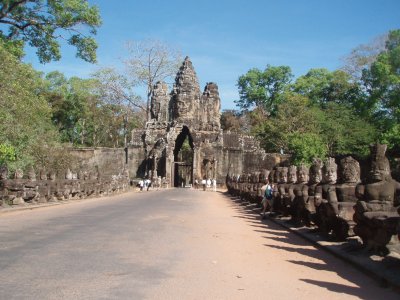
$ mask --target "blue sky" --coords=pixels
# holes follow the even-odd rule
[[[75,58],[75,48],[63,47],[61,61],[43,65],[39,64],[33,51],[28,50],[25,61],[33,64],[35,68],[46,72],[58,70],[69,76],[88,77],[93,71],[104,66],[113,66],[123,69],[121,61],[125,54],[125,43],[131,40],[158,39],[173,46],[191,58],[199,79],[201,90],[207,82],[214,82],[218,84],[223,109],[235,108],[233,101],[239,97],[236,85],[238,77],[252,68],[264,69],[267,64],[275,66],[284,65],[290,66],[296,77],[305,74],[310,68],[326,68],[333,71],[342,65],[342,58],[350,53],[358,45],[367,43],[390,30],[400,28],[400,0],[267,0],[205,0],[201,1],[179,0],[136,1],[130,0],[119,1],[111,0],[88,0],[99,7],[103,22],[96,37],[99,45],[98,54],[98,65],[92,65]]]

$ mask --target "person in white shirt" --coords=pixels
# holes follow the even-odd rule
[[[207,183],[205,177],[203,180],[202,178],[201,184],[202,182],[203,190],[204,192],[206,189],[206,185]]]

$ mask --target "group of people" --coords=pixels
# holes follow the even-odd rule
[[[148,192],[149,191],[149,187],[150,189],[152,183],[150,179],[146,178],[148,179],[143,180],[142,178],[138,183],[138,185],[140,189],[140,191],[143,191],[145,188]]]
[[[216,191],[217,189],[217,184],[216,179],[212,179],[208,178],[209,179],[203,178],[201,181],[201,186],[202,184],[203,191],[209,190],[212,188],[213,191]],[[199,182],[197,178],[196,178],[194,182],[194,185],[195,189],[198,189],[199,185]]]

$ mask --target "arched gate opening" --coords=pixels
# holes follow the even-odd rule
[[[193,183],[193,161],[194,157],[193,144],[193,140],[188,127],[184,126],[181,132],[178,136],[175,142],[174,153],[174,163],[173,167],[174,171],[173,174],[174,178],[173,182],[175,187],[190,187]]]

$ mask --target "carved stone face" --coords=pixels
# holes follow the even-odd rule
[[[307,183],[309,179],[309,175],[307,171],[305,170],[301,169],[298,171],[297,178],[298,182],[301,183]]]
[[[8,170],[6,166],[1,166],[0,169],[0,180],[4,180],[7,179],[8,175]]]
[[[278,170],[279,181],[277,182],[282,183],[287,183],[288,179],[288,172],[287,168],[282,168]]]
[[[358,162],[349,156],[348,158],[342,159],[341,162],[342,173],[343,181],[346,183],[356,183],[360,181],[360,167]]]
[[[321,169],[319,169],[315,168],[317,169],[312,169],[312,171],[310,177],[310,182],[314,184],[320,183],[322,179],[322,173]]]
[[[39,174],[40,180],[47,180],[47,174],[45,170],[41,170]]]
[[[337,179],[337,169],[331,166],[328,166],[324,171],[324,179],[325,183],[334,184],[336,183]]]
[[[152,117],[157,119],[158,117],[159,111],[160,113],[160,106],[161,104],[159,102],[155,101],[153,103],[152,101],[151,109]]]
[[[56,173],[54,172],[50,172],[49,175],[49,179],[51,180],[55,180],[56,178]]]
[[[268,182],[268,178],[270,173],[271,172],[267,170],[263,170],[259,175],[259,182],[262,183],[266,183]]]
[[[189,110],[189,108],[187,104],[184,99],[180,98],[182,97],[177,97],[175,107],[176,105],[176,117],[182,117],[186,116]]]
[[[288,175],[288,182],[291,183],[296,183],[297,181],[297,175],[295,167],[293,170],[291,167]]]
[[[28,172],[28,179],[32,181],[35,181],[36,180],[36,176],[35,172],[33,168],[31,168]]]
[[[14,178],[17,179],[22,179],[23,177],[23,171],[20,169],[16,169],[15,171]]]
[[[371,164],[370,176],[371,180],[375,182],[388,180],[391,176],[390,171],[390,167],[388,161],[384,160],[380,160],[376,161],[373,161]]]

